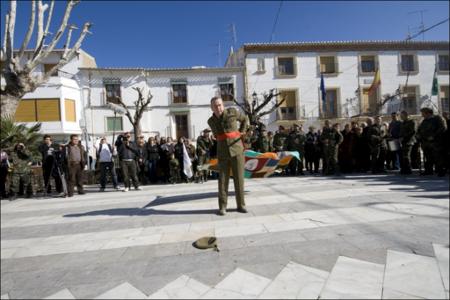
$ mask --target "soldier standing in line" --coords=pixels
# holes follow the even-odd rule
[[[315,127],[310,125],[309,130],[310,131],[306,134],[305,149],[305,154],[306,168],[311,174],[314,173],[318,173],[319,167],[320,156],[319,137],[318,133],[315,132]],[[314,165],[314,170],[313,168]]]
[[[286,150],[287,148],[287,141],[288,135],[287,132],[286,134],[285,127],[281,125],[280,124],[279,129],[275,134],[273,138],[273,147],[275,152],[281,152]]]
[[[331,125],[329,120],[325,120],[324,125],[322,129],[322,131],[319,136],[319,140],[320,144],[322,161],[322,171],[323,175],[325,175],[327,171],[327,161],[325,153],[327,149],[328,145],[328,138],[329,131],[331,131],[332,130]]]
[[[446,158],[445,154],[444,139],[446,128],[446,122],[441,116],[433,114],[433,109],[426,107],[421,109],[422,116],[424,119],[419,126],[417,132],[417,138],[419,139],[425,158],[425,170],[422,175],[433,175],[433,167],[434,165],[439,177],[445,176],[445,168]]]
[[[268,146],[269,152],[274,152],[273,141],[273,135],[272,131],[268,131],[270,132],[267,132],[268,144],[269,144]]]
[[[19,143],[15,145],[14,149],[9,158],[10,165],[12,170],[10,191],[9,200],[12,201],[16,199],[19,191],[21,181],[23,184],[24,190],[26,190],[27,198],[31,197],[33,193],[31,184],[30,183],[31,171],[30,167],[32,163],[31,159],[31,155],[26,149],[23,143]]]
[[[337,123],[334,124],[332,128],[329,128],[329,121],[327,127],[327,122],[326,122],[323,133],[322,132],[321,138],[323,145],[323,151],[324,163],[325,167],[324,172],[325,175],[335,175],[339,174],[338,163],[338,155],[339,145],[343,142],[343,137],[340,131],[340,125]]]
[[[244,150],[241,138],[241,135],[246,132],[248,121],[246,116],[234,108],[224,108],[223,102],[220,97],[213,97],[211,100],[211,108],[214,114],[208,119],[208,123],[217,141],[217,152],[219,172],[219,215],[225,215],[226,213],[228,190],[230,171],[232,171],[236,197],[237,207],[238,212],[244,213],[248,212],[245,206],[244,193]],[[238,127],[237,122],[241,125]]]
[[[381,117],[377,116],[374,121],[374,124],[369,127],[367,134],[368,134],[370,151],[371,155],[371,169],[373,175],[381,171],[379,162],[381,158],[381,151],[383,139],[381,125]],[[368,124],[372,123],[368,120]]]
[[[180,183],[181,179],[180,174],[180,165],[178,160],[175,156],[175,153],[171,153],[169,156],[169,172],[170,174],[169,179],[169,183],[173,184],[178,183]]]
[[[208,164],[210,159],[210,153],[212,145],[212,141],[209,135],[211,131],[210,129],[204,129],[202,133],[202,135],[197,138],[197,148],[198,166],[201,170],[198,173],[198,177],[201,182],[206,182],[208,178],[208,170],[204,170],[202,166]]]
[[[444,142],[445,154],[444,154],[446,162],[446,166],[447,174],[450,170],[450,123],[449,112],[447,111],[442,113],[442,115],[446,122],[446,126],[447,128],[444,135]]]
[[[412,174],[411,161],[411,154],[412,148],[415,142],[415,128],[416,126],[414,121],[410,119],[408,114],[406,111],[402,111],[400,115],[402,122],[400,126],[399,134],[401,145],[401,165],[400,163],[401,169],[400,174],[406,174],[404,175]]]
[[[260,135],[259,135],[257,143],[257,147],[256,151],[263,153],[270,152],[270,148],[269,139],[267,134],[267,130],[264,128],[263,127],[260,131]]]
[[[244,137],[243,138],[244,149],[247,150],[255,150],[253,147],[253,145],[255,141],[254,134],[254,130],[251,128],[249,128],[246,133]]]
[[[298,124],[293,124],[293,131],[289,134],[288,139],[288,143],[287,150],[290,151],[295,151],[299,152],[300,160],[292,159],[289,166],[291,171],[291,175],[295,176],[299,174],[304,176],[303,170],[303,166],[305,150],[305,145],[306,137],[302,129]]]

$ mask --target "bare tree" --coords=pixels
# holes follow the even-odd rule
[[[134,107],[135,111],[133,116],[131,113],[128,106],[125,104],[121,98],[118,98],[119,104],[121,106],[125,109],[125,114],[132,125],[134,131],[135,139],[141,135],[142,131],[141,124],[140,124],[143,114],[147,107],[150,103],[153,97],[153,96],[149,90],[147,97],[144,98],[142,89],[138,87],[134,87],[132,88],[138,92],[138,99],[134,103]]]
[[[285,100],[284,98],[274,104],[271,102],[274,100],[281,94],[279,93],[274,93],[276,89],[271,89],[268,94],[266,93],[263,94],[263,100],[260,104],[258,101],[256,93],[253,94],[253,99],[251,103],[245,99],[243,104],[238,102],[231,93],[227,93],[232,97],[233,102],[240,107],[249,119],[250,125],[254,126],[258,130],[264,126],[260,120],[265,115],[270,114],[279,108],[283,104]],[[266,110],[262,110],[267,107],[269,108]]]
[[[17,5],[16,0],[10,0],[10,9],[5,18],[5,32],[3,44],[1,51],[1,59],[4,64],[1,71],[2,78],[4,78],[6,85],[0,89],[1,101],[1,116],[14,115],[20,100],[27,93],[32,92],[40,85],[46,82],[52,74],[73,59],[79,49],[92,24],[87,21],[84,25],[81,33],[74,45],[70,49],[70,42],[73,30],[77,28],[73,25],[68,25],[69,18],[73,8],[79,3],[79,0],[68,0],[63,18],[57,32],[53,35],[49,44],[46,44],[46,38],[50,35],[49,28],[52,18],[55,1],[53,0],[49,4],[43,4],[42,0],[33,0],[29,2],[31,5],[31,12],[28,29],[21,45],[18,51],[14,51],[14,36],[16,17],[16,11]],[[55,66],[42,75],[38,76],[32,74],[33,70],[44,61],[55,48],[66,30],[68,29],[66,42],[64,46],[64,51],[61,58]],[[37,14],[37,29],[36,44],[34,49],[30,49],[33,55],[25,57],[24,55],[33,34],[36,18]],[[44,28],[44,14],[49,9]]]

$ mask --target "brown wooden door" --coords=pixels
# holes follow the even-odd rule
[[[175,115],[176,131],[176,137],[177,139],[181,137],[189,138],[188,121],[188,116],[186,115]]]

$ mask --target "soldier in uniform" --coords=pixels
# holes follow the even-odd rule
[[[287,149],[287,141],[288,135],[285,130],[284,126],[281,125],[280,124],[279,129],[276,133],[273,138],[273,147],[275,152],[279,152],[284,151]]]
[[[31,197],[33,193],[32,188],[30,183],[31,171],[30,167],[32,163],[31,159],[31,155],[25,148],[24,143],[19,143],[15,145],[14,150],[10,155],[9,160],[12,170],[11,176],[10,195],[10,201],[15,200],[19,191],[21,181],[23,184],[24,190],[26,189],[27,198]]]
[[[257,138],[255,134],[255,131],[251,128],[249,128],[243,138],[244,148],[246,150],[256,150],[255,147],[254,147],[257,140]]]
[[[401,143],[401,169],[400,174],[412,174],[411,163],[411,154],[412,148],[415,142],[415,122],[409,118],[407,111],[402,111],[400,116],[402,121],[400,128],[399,135]]]
[[[370,126],[367,132],[371,156],[371,170],[373,174],[375,174],[383,170],[380,169],[380,163],[382,147],[383,140],[381,124],[381,117],[377,116],[374,121],[374,124]],[[368,124],[372,123],[368,119]]]
[[[323,171],[324,175],[333,175],[339,173],[338,166],[337,161],[338,163],[338,155],[339,145],[343,142],[343,137],[339,130],[340,125],[337,123],[330,127],[329,121],[326,119],[321,138],[323,149],[324,169]]]
[[[444,142],[444,137],[446,129],[446,122],[441,116],[433,114],[433,109],[426,107],[421,109],[423,120],[419,126],[417,132],[417,138],[419,139],[425,158],[425,171],[422,175],[433,175],[433,166],[434,164],[439,177],[440,176],[445,176],[445,166],[446,160]]]
[[[314,171],[314,173],[318,173],[319,168],[320,156],[320,148],[318,144],[319,142],[319,137],[318,133],[315,132],[315,127],[310,125],[309,130],[310,131],[306,134],[305,149],[305,153],[306,169],[312,174]],[[313,170],[313,166],[314,166],[314,170]]]
[[[219,97],[213,97],[211,100],[211,108],[214,114],[208,119],[208,123],[217,141],[217,150],[219,173],[219,215],[225,215],[226,213],[228,190],[230,172],[232,170],[235,189],[236,199],[238,212],[247,213],[244,197],[244,150],[241,138],[241,135],[246,132],[248,121],[247,117],[242,113],[233,108],[224,109],[223,100]],[[238,127],[237,122],[241,125]]]
[[[267,134],[267,130],[264,128],[262,128],[260,132],[261,132],[258,138],[257,143],[257,147],[256,151],[261,152],[261,153],[270,152],[270,148],[269,139]]]
[[[273,141],[273,135],[272,131],[269,131],[267,134],[268,141],[269,145],[268,148],[269,146],[269,152],[274,152]]]
[[[300,126],[297,124],[293,124],[293,131],[289,134],[288,138],[288,142],[287,151],[295,151],[299,152],[300,161],[295,159],[291,159],[290,165],[291,175],[295,176],[299,174],[304,176],[303,170],[303,166],[305,150],[305,145],[306,137]]]
[[[180,165],[178,159],[176,158],[174,153],[171,153],[169,156],[169,174],[170,172],[169,182],[173,184],[178,183],[179,183],[181,179],[180,174]]]
[[[210,153],[212,145],[212,141],[209,135],[211,131],[210,129],[204,129],[201,136],[198,137],[197,142],[197,148],[198,166],[200,167],[208,163],[210,159]],[[208,178],[208,171],[203,169],[199,172],[199,178],[202,182],[204,181],[206,182]]]

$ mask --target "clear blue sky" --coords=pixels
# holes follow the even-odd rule
[[[92,29],[93,35],[87,37],[82,48],[95,57],[99,66],[120,67],[188,67],[196,65],[219,66],[217,44],[221,42],[221,63],[225,62],[232,40],[228,30],[229,24],[234,23],[236,28],[238,48],[242,43],[270,41],[273,26],[280,2],[276,1],[259,2],[255,1],[180,2],[144,1],[90,1],[84,0],[75,8],[70,21],[82,27],[83,22],[90,21],[94,23]],[[357,1],[343,2],[328,1],[318,2],[300,2],[283,1],[273,40],[274,42],[295,41],[350,40],[400,40],[406,37],[409,25],[415,33],[420,23],[420,14],[408,14],[413,11],[427,10],[423,13],[425,28],[449,17],[449,1],[362,2]],[[18,43],[24,35],[28,22],[30,8],[28,1],[19,1],[16,28],[17,33],[15,47],[19,47]],[[447,23],[425,33],[425,40],[449,40],[449,24]],[[58,25],[66,3],[57,0],[53,25]],[[2,42],[3,40],[4,17],[8,9],[8,2],[1,0]]]

